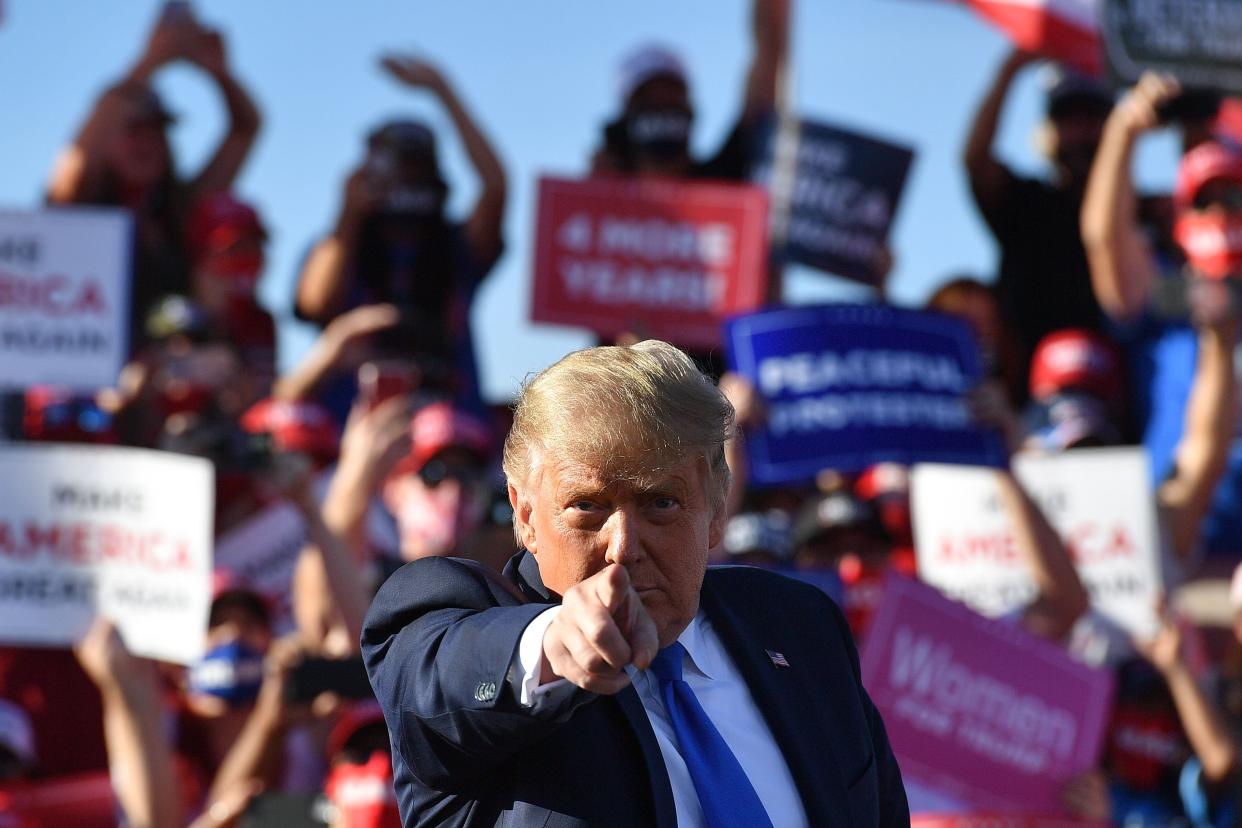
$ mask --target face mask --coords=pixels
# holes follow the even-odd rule
[[[222,699],[231,706],[240,706],[255,701],[264,676],[264,655],[238,640],[233,640],[217,646],[205,654],[200,661],[191,667],[189,675],[189,686],[192,692]]]
[[[400,502],[395,504],[394,514],[398,528],[403,556],[408,560],[420,557],[452,554],[456,551],[461,539],[480,524],[483,510],[481,503],[464,488],[441,485],[432,489],[422,485],[408,487],[402,494]]]
[[[626,117],[627,137],[637,155],[657,159],[671,159],[686,155],[692,118],[687,112],[677,109],[659,109],[655,110],[639,110]]]
[[[1188,211],[1181,214],[1174,225],[1174,238],[1182,249],[1190,265],[1205,277],[1219,279],[1229,277],[1242,269],[1242,215],[1218,211],[1209,213]]]
[[[379,751],[373,753],[366,764],[343,763],[334,767],[325,783],[325,792],[336,812],[332,824],[347,828],[400,828],[401,822],[395,795],[390,757]]]

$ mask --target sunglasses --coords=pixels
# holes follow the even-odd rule
[[[431,460],[422,467],[417,473],[426,487],[434,488],[446,480],[451,479],[456,480],[463,485],[477,483],[482,477],[482,471],[478,468],[469,464],[459,463],[447,463],[441,460]]]
[[[1192,200],[1192,208],[1197,211],[1203,211],[1215,206],[1219,206],[1231,212],[1242,211],[1242,184],[1230,183],[1223,185],[1202,187]]]

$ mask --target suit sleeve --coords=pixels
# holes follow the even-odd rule
[[[503,606],[484,577],[462,564],[445,558],[426,558],[407,565],[390,577],[377,595],[365,620],[361,643],[368,674],[384,713],[395,749],[412,772],[424,785],[445,791],[463,787],[565,722],[576,708],[596,697],[582,690],[551,704],[528,709],[519,704],[508,687],[509,671],[525,626],[549,606],[542,604]]]
[[[843,614],[833,601],[829,600],[834,618],[848,650],[852,672],[861,698],[871,740],[878,782],[880,813],[879,825],[883,828],[910,828],[910,817],[908,802],[899,767],[880,714],[863,686],[859,657],[852,633]]]

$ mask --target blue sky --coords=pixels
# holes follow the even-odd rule
[[[396,86],[378,71],[375,58],[385,50],[410,50],[434,61],[447,73],[497,146],[510,172],[510,208],[506,223],[507,253],[478,296],[472,313],[486,395],[496,398],[510,394],[522,377],[589,341],[584,332],[526,322],[535,178],[541,173],[582,174],[601,125],[615,107],[615,65],[633,45],[653,39],[678,47],[690,68],[697,118],[694,145],[704,152],[716,146],[737,114],[749,55],[748,0],[638,0],[610,4],[547,0],[420,0],[196,0],[198,17],[226,31],[233,65],[264,111],[265,129],[237,187],[241,195],[257,204],[274,234],[262,298],[277,314],[287,314],[297,262],[309,243],[333,221],[343,175],[360,160],[362,137],[371,126],[395,114],[423,116],[439,130],[457,214],[470,206],[475,185],[446,119],[432,101]],[[945,276],[963,271],[990,276],[996,252],[969,200],[959,155],[971,115],[1008,46],[1002,36],[964,10],[942,0],[794,0],[792,63],[798,112],[914,146],[918,153],[894,227],[892,293],[899,303],[920,303]],[[0,31],[0,74],[5,92],[6,128],[0,135],[0,207],[35,206],[57,149],[72,137],[95,95],[135,59],[162,0],[6,0]],[[223,128],[223,109],[210,84],[189,67],[169,67],[157,81],[169,104],[181,117],[173,137],[181,167],[195,169]],[[1015,166],[1033,174],[1043,169],[1029,138],[1043,106],[1038,69],[1021,76],[1004,117],[999,152]],[[1168,186],[1173,174],[1174,144],[1168,136],[1147,142],[1139,156],[1140,181],[1149,186]],[[818,273],[794,272],[788,294],[797,303],[858,295],[852,287]],[[281,329],[282,361],[293,359],[311,340],[306,327],[287,322]]]

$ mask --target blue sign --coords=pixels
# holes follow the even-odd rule
[[[952,317],[875,305],[830,305],[764,311],[733,318],[725,323],[730,366],[751,381],[767,405],[766,422],[746,439],[753,483],[765,485],[810,481],[822,470],[858,471],[878,462],[945,462],[994,466],[1006,465],[1007,457],[1000,435],[975,424],[963,397],[981,378],[982,370],[974,338],[965,323]]]
[[[777,183],[777,141],[784,140],[772,119],[767,127],[752,177],[769,189],[773,203],[789,203],[786,226],[773,228],[773,240],[784,240],[778,251],[782,259],[873,285],[881,274],[877,269],[914,155],[911,149],[838,127],[807,121],[799,122],[794,143],[794,169],[790,181]]]

